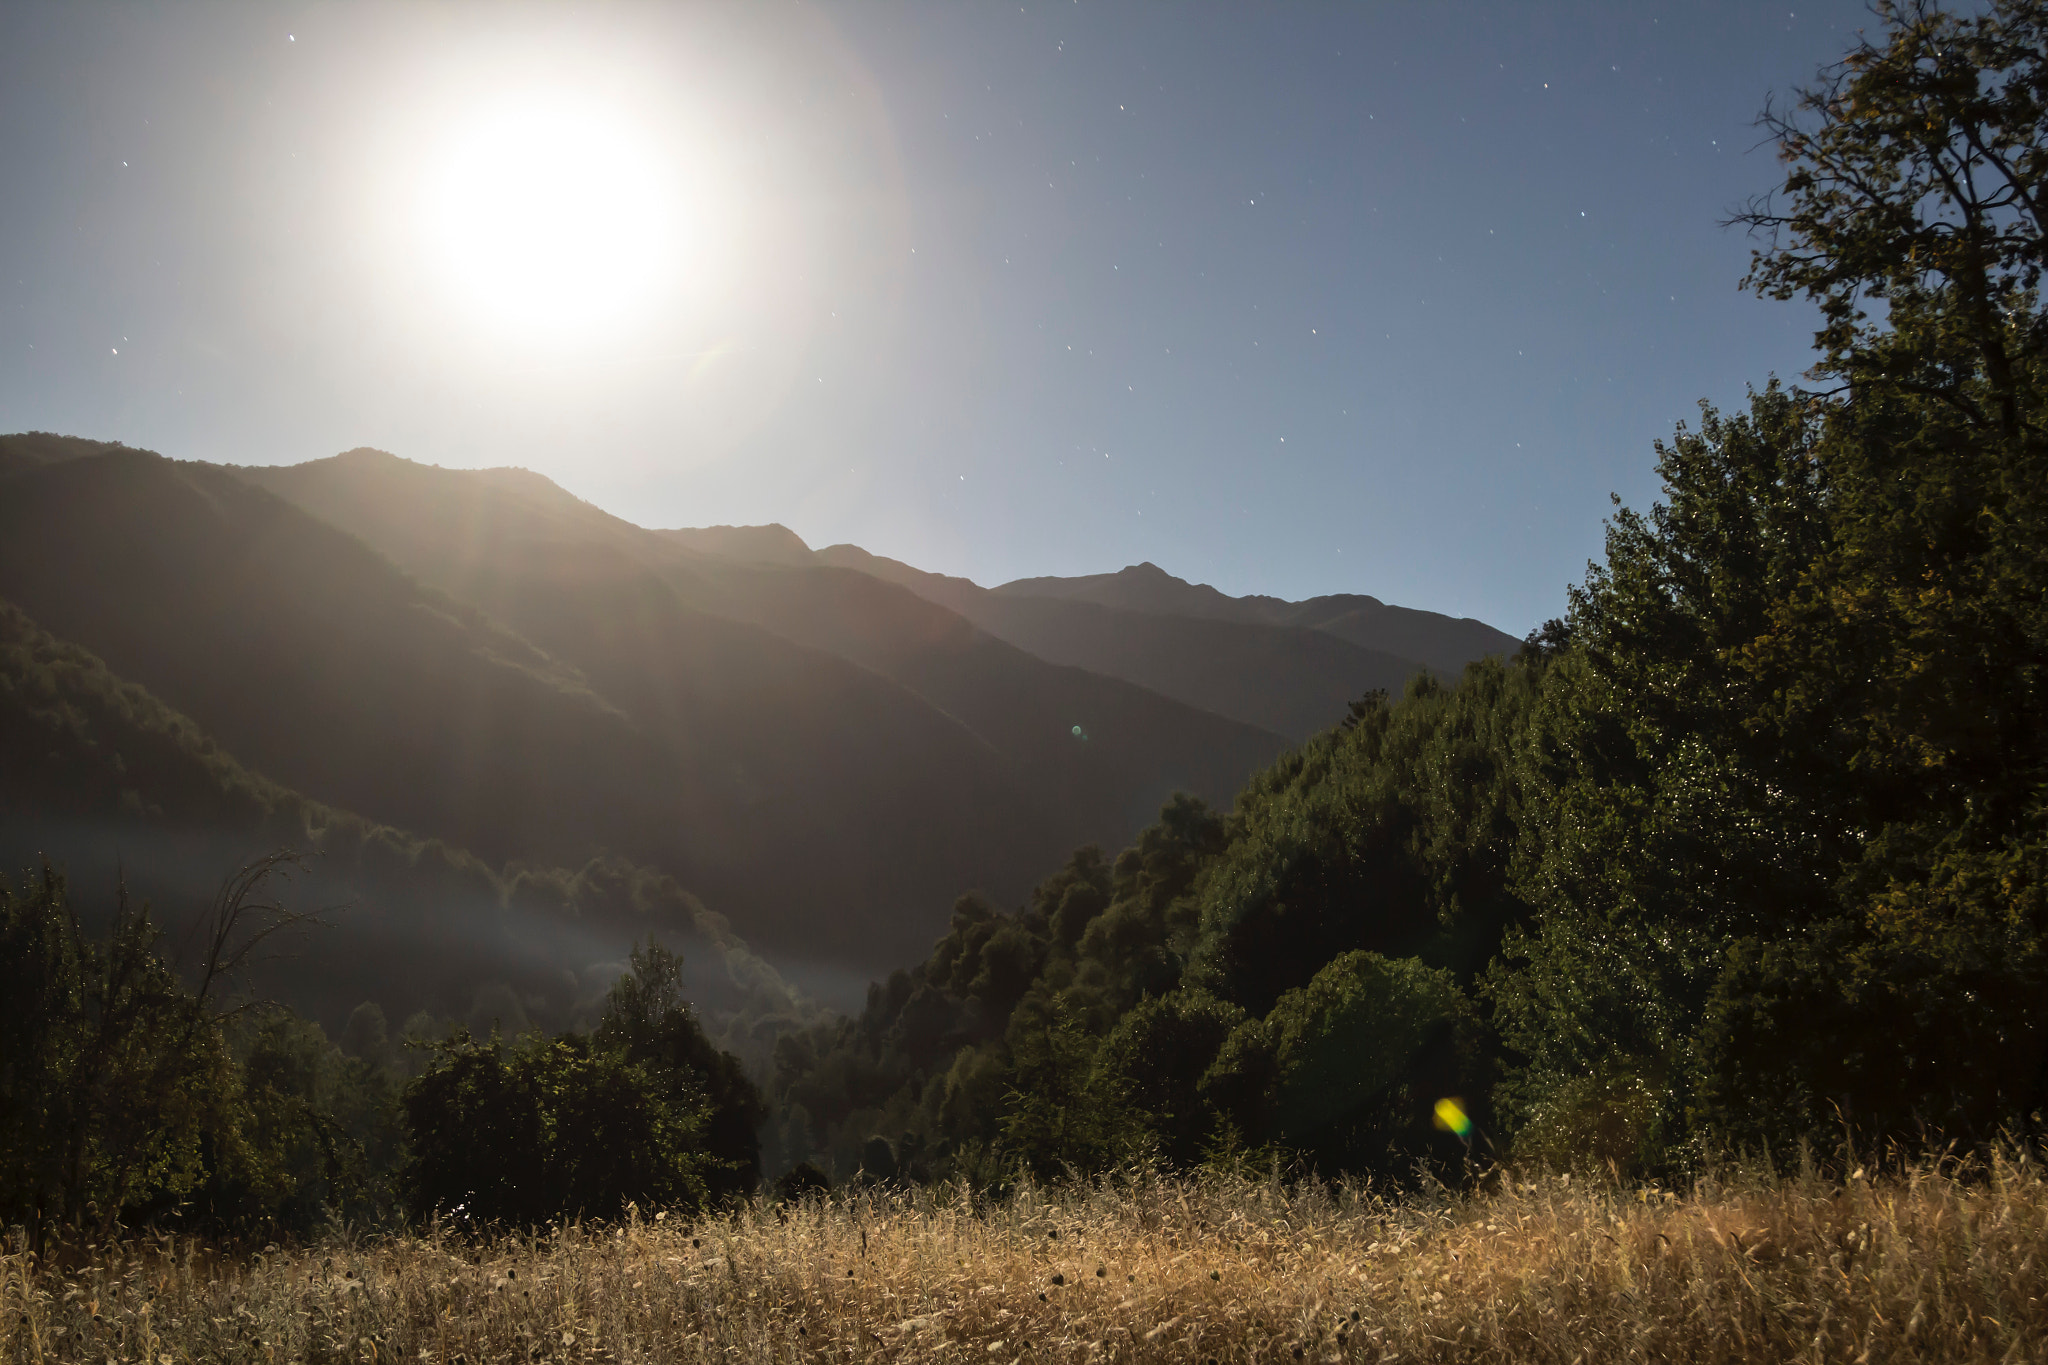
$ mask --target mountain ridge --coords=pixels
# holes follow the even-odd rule
[[[1004,899],[1021,895],[1039,869],[1079,843],[1129,837],[1178,789],[1225,806],[1245,776],[1284,749],[1285,739],[1106,677],[1048,664],[897,586],[823,566],[743,562],[709,556],[586,504],[541,478],[433,468],[387,455],[357,452],[305,464],[231,471],[373,546],[395,564],[573,665],[652,734],[742,774],[740,800],[783,801],[781,819],[728,817],[716,843],[730,856],[690,870],[685,880],[769,953],[817,943],[883,969],[882,942],[924,942],[959,892],[978,887]],[[801,933],[790,900],[866,907],[841,931]],[[763,840],[811,850],[795,860]],[[718,871],[754,866],[750,880]]]
[[[1351,700],[1374,688],[1397,693],[1420,671],[1455,678],[1470,661],[1519,649],[1520,641],[1479,621],[1392,606],[1364,594],[1332,594],[1297,602],[1267,597],[1230,598],[1209,585],[1190,584],[1147,561],[1112,574],[1017,580],[988,589],[966,579],[931,573],[846,543],[814,551],[817,560],[872,574],[951,608],[992,633],[1045,658],[1123,678],[1199,706],[1283,733],[1298,742],[1342,719]]]
[[[1370,594],[1326,594],[1296,602],[1262,595],[1231,597],[1209,585],[1189,583],[1146,561],[1112,573],[1067,578],[1045,577],[1014,580],[988,590],[998,595],[1054,598],[1203,618],[1308,628],[1333,634],[1363,646],[1416,657],[1438,671],[1454,674],[1473,659],[1515,651],[1521,641],[1479,620],[1390,605]]]
[[[1076,845],[1126,841],[1178,790],[1226,807],[1243,780],[1295,741],[1342,718],[1347,700],[1374,686],[1395,687],[1428,665],[1301,625],[1217,620],[1065,599],[1047,591],[998,592],[839,546],[814,552],[787,526],[643,529],[524,469],[446,470],[365,446],[294,466],[246,467],[175,461],[126,445],[35,433],[0,439],[0,598],[186,717],[235,761],[309,800],[501,863],[573,867],[617,857],[688,887],[801,984],[806,960],[859,976],[917,957],[965,890],[1013,902]],[[1201,589],[1195,595],[1258,616],[1282,609]],[[1281,605],[1334,617],[1367,598]],[[1171,594],[1193,587],[1149,565],[1146,588]]]

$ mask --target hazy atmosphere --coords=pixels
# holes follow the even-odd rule
[[[222,463],[287,464],[366,444],[453,468],[520,464],[642,526],[785,522],[816,547],[840,541],[977,581],[1109,571],[1144,559],[1234,594],[1359,592],[1524,632],[1561,609],[1563,588],[1596,552],[1610,490],[1639,505],[1655,494],[1648,447],[1695,409],[1811,364],[1812,312],[1739,293],[1751,241],[1718,223],[1777,174],[1754,120],[1764,102],[1840,54],[1866,10],[1837,0],[1812,4],[1149,6],[7,6],[0,16],[1,429],[64,431]]]
[[[27,6],[0,8],[0,940],[0,1365],[792,1365],[1273,1365],[2048,1361],[2048,0],[1893,0],[1829,5],[666,3]]]

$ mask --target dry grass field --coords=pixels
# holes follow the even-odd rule
[[[2048,1361],[2048,1184],[2037,1164],[2019,1156],[1981,1165],[1926,1163],[1872,1178],[1731,1178],[1678,1191],[1501,1178],[1485,1193],[1385,1201],[1366,1191],[1222,1176],[1026,1189],[998,1202],[939,1192],[875,1193],[686,1222],[671,1216],[477,1243],[446,1237],[347,1240],[228,1258],[182,1240],[131,1240],[46,1269],[17,1251],[0,1259],[5,1362],[367,1362],[371,1365],[610,1361],[1273,1361]]]

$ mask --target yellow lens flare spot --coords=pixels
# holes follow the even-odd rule
[[[1438,1129],[1451,1132],[1463,1139],[1469,1138],[1473,1125],[1461,1102],[1455,1098],[1444,1098],[1437,1101],[1434,1107],[1434,1123]]]

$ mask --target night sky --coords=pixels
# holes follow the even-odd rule
[[[1719,222],[1779,173],[1753,122],[1765,99],[1809,79],[1872,20],[1861,5],[1066,4],[454,7],[8,5],[0,10],[0,430],[54,429],[212,461],[289,464],[364,444],[446,466],[524,465],[645,526],[783,521],[816,546],[842,541],[979,581],[1112,570],[1144,559],[1233,593],[1363,592],[1524,632],[1555,613],[1599,544],[1610,491],[1641,507],[1656,496],[1652,443],[1697,410],[1809,365],[1813,311],[1740,293],[1751,242]],[[517,183],[477,199],[475,163],[518,151]]]

